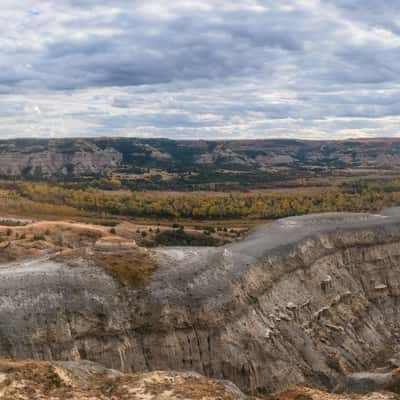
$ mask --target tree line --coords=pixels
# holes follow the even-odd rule
[[[67,206],[83,211],[101,214],[107,214],[134,217],[181,219],[215,220],[248,218],[253,219],[273,219],[302,214],[333,211],[349,211],[358,212],[379,210],[385,207],[400,204],[400,181],[382,182],[357,182],[340,187],[326,188],[319,191],[304,190],[272,193],[261,192],[239,193],[176,193],[102,191],[94,189],[73,189],[53,184],[22,181],[0,182],[0,188],[11,190],[22,197],[44,206],[48,204]]]

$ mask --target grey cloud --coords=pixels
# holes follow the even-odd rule
[[[36,54],[27,54],[26,60],[38,74],[38,79],[44,87],[52,89],[67,89],[108,86],[123,86],[166,83],[174,80],[217,79],[262,71],[267,63],[279,63],[282,53],[302,50],[302,36],[295,28],[287,29],[284,19],[285,15],[275,12],[271,15],[267,12],[254,13],[251,9],[238,12],[219,10],[203,12],[199,15],[186,11],[166,20],[156,18],[149,20],[146,16],[135,13],[134,7],[124,7],[111,18],[101,15],[79,14],[77,3],[71,2],[76,6],[68,10],[72,17],[57,28],[70,30],[72,35],[80,30],[88,35],[84,37],[50,37]],[[115,31],[109,35],[92,34],[91,29],[99,29]],[[105,3],[91,1],[83,4],[104,7]],[[106,21],[99,26],[98,18]]]
[[[399,25],[396,19],[400,12],[398,1],[380,0],[276,1],[272,0],[214,1],[162,0],[136,1],[114,0],[64,0],[56,1],[21,0],[18,4],[5,7],[0,26],[0,102],[13,105],[0,111],[0,136],[45,134],[62,136],[123,135],[181,137],[269,137],[274,136],[341,137],[351,131],[358,135],[399,135],[400,92]]]

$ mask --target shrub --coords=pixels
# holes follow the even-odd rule
[[[39,241],[46,240],[44,236],[45,235],[35,234],[34,235],[32,240],[35,241]]]
[[[193,234],[185,232],[182,228],[177,230],[167,230],[157,234],[154,240],[156,245],[173,246],[217,246],[223,244],[220,240],[204,234]]]
[[[100,253],[95,256],[96,261],[111,275],[120,283],[125,286],[136,287],[145,286],[148,282],[151,276],[152,272],[156,269],[156,265],[150,257],[146,253],[136,252],[128,252],[126,253]]]

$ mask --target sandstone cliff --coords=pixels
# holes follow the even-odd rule
[[[256,229],[242,242],[220,248],[190,248],[154,249],[152,257],[159,264],[146,288],[124,288],[91,262],[83,259],[70,263],[44,259],[2,264],[0,270],[0,356],[20,359],[67,360],[89,359],[122,371],[173,370],[193,370],[210,377],[231,380],[245,392],[263,394],[285,389],[293,385],[314,385],[327,389],[337,388],[354,372],[377,369],[396,364],[400,331],[398,306],[400,290],[400,219],[394,211],[391,216],[354,214],[327,214],[285,219]]]

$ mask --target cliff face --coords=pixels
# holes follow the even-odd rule
[[[166,172],[172,170],[182,172],[202,171],[208,173],[213,172],[224,175],[230,171],[234,173],[238,170],[250,175],[260,171],[259,179],[252,179],[254,185],[268,172],[272,174],[278,173],[277,167],[285,167],[293,172],[287,176],[298,176],[300,166],[306,170],[300,173],[315,176],[315,167],[321,172],[327,169],[346,168],[363,170],[374,168],[396,170],[400,169],[400,141],[395,139],[338,141],[265,140],[231,141],[191,141],[156,139],[117,138],[88,138],[84,139],[36,139],[0,140],[0,176],[60,176],[65,175],[78,177],[90,174],[103,174],[118,170],[128,174],[153,169]]]
[[[376,369],[392,358],[391,365],[397,364],[396,354],[400,336],[399,316],[400,276],[400,219],[395,213],[391,217],[354,214],[327,214],[285,219],[256,229],[242,242],[220,248],[189,248],[155,249],[152,255],[159,265],[147,287],[138,289],[120,287],[111,277],[84,260],[75,260],[73,266],[45,259],[2,265],[0,269],[0,356],[22,359],[69,360],[89,359],[123,371],[168,370],[193,370],[212,377],[231,380],[245,391],[255,393],[271,392],[300,384],[312,384],[330,390],[341,384],[352,372]]]
[[[82,176],[94,174],[104,174],[118,167],[122,160],[122,155],[114,149],[109,147],[102,149],[89,142],[88,143],[76,140],[74,144],[70,143],[65,148],[61,148],[51,141],[38,142],[37,145],[30,143],[31,145],[15,144],[4,142],[0,148],[0,176],[52,176],[59,175]]]

